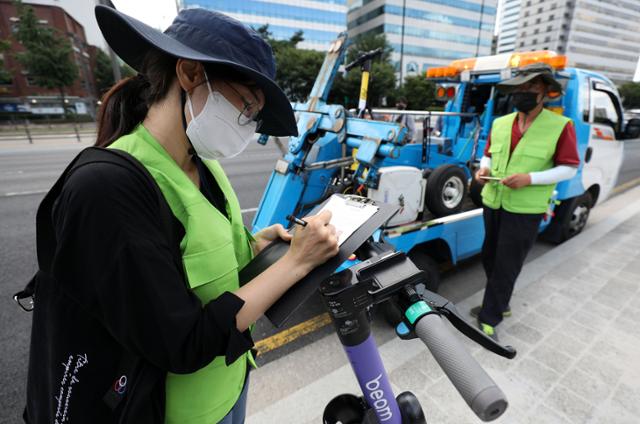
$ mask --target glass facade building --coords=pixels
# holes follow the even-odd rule
[[[351,38],[364,34],[385,34],[394,51],[392,57],[397,69],[402,77],[423,72],[429,67],[446,65],[451,61],[457,59],[491,54],[491,46],[497,10],[497,0],[462,0],[458,1],[438,0],[348,0],[347,27]],[[402,30],[404,19],[404,35]]]
[[[248,25],[257,28],[265,24],[269,24],[269,30],[275,39],[289,39],[296,31],[303,30],[304,41],[298,44],[299,48],[326,51],[331,41],[335,39],[338,34],[346,30],[347,0],[181,0],[180,4],[181,8],[199,7],[219,11],[231,16]]]

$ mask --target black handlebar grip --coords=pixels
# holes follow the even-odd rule
[[[415,325],[415,332],[428,348],[440,366],[466,402],[478,417],[484,421],[491,421],[499,417],[506,411],[508,403],[505,395],[492,379],[469,353],[464,346],[449,329],[441,317],[436,314],[430,314],[421,318]]]

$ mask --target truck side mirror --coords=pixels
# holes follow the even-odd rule
[[[627,139],[640,138],[640,118],[631,118],[627,123],[624,132],[624,138]]]

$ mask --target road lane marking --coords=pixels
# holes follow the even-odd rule
[[[283,346],[305,335],[318,330],[323,327],[331,323],[331,319],[328,313],[324,313],[319,315],[271,336],[261,340],[255,343],[255,347],[259,354],[263,354]]]
[[[24,196],[40,194],[44,194],[48,192],[50,190],[46,189],[48,190],[35,190],[31,191],[15,192],[10,192],[0,195],[0,197],[9,197]]]

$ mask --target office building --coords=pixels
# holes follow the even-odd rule
[[[246,24],[255,28],[268,24],[269,30],[275,39],[288,39],[299,30],[303,31],[304,41],[298,44],[299,48],[325,51],[338,34],[346,30],[346,0],[241,0],[181,0],[180,7],[184,8],[195,7],[200,7],[219,11],[233,17]]]
[[[350,0],[348,4],[347,26],[350,37],[357,37],[364,34],[384,34],[394,50],[392,57],[400,78],[425,71],[429,67],[446,65],[451,61],[457,59],[491,54],[492,40],[497,9],[497,0],[462,0],[458,1],[438,0]]]
[[[517,35],[521,0],[504,0],[500,14],[498,24],[498,36],[496,53],[500,54],[501,53],[510,52],[515,50],[516,40]]]
[[[606,1],[590,0],[566,1],[544,0],[528,0],[521,3],[515,47],[515,51],[524,51],[549,49],[568,56],[569,65],[601,72],[617,83],[631,81],[634,75],[640,54],[640,34],[637,29],[640,18],[640,0],[610,0]]]

